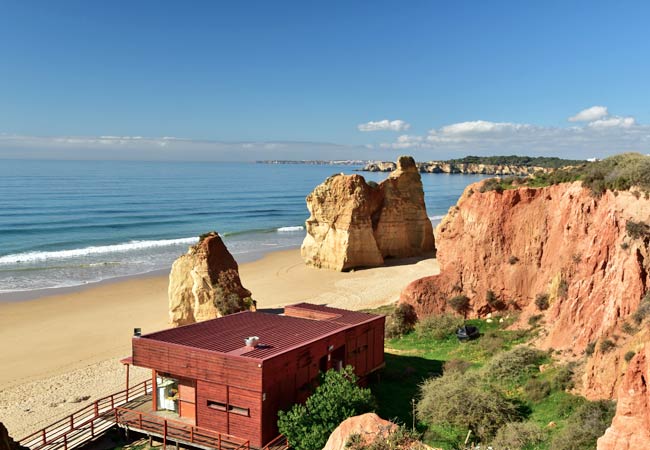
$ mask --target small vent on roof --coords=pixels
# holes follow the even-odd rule
[[[259,341],[259,337],[257,336],[251,336],[244,339],[246,347],[248,347],[255,348],[257,345]]]

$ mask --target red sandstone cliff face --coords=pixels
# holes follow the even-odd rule
[[[636,354],[630,361],[618,388],[616,414],[611,425],[603,436],[598,440],[597,449],[602,450],[627,450],[647,448],[650,441],[650,392],[648,385],[650,374],[650,347],[643,344]],[[646,342],[650,338],[646,333]]]
[[[617,342],[616,350],[602,353],[597,344],[595,353],[587,362],[582,393],[591,398],[613,398],[627,365],[622,356],[628,349],[629,336],[619,331],[622,324],[637,308],[649,284],[650,257],[647,240],[630,238],[626,232],[627,220],[650,222],[650,201],[641,196],[637,199],[632,192],[608,193],[597,199],[577,182],[538,189],[523,188],[512,191],[479,193],[479,184],[468,187],[456,206],[452,208],[435,232],[438,259],[441,267],[441,275],[414,281],[402,292],[401,301],[413,304],[419,314],[439,313],[448,309],[447,299],[458,294],[467,295],[471,301],[471,316],[480,316],[492,311],[486,300],[487,290],[493,290],[510,309],[520,309],[522,324],[533,314],[544,314],[547,334],[538,344],[542,347],[551,347],[579,357],[590,342],[599,342],[607,338]],[[538,294],[549,294],[550,307],[541,313],[533,302]]]

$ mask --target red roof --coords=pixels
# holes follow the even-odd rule
[[[230,354],[263,360],[354,326],[377,319],[378,315],[352,311],[305,303],[285,307],[285,315],[248,311],[229,315],[215,319],[144,335],[138,339],[150,339],[226,354]],[[250,336],[259,336],[259,342],[256,348],[249,350],[245,348],[244,339]]]

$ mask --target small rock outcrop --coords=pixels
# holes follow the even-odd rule
[[[360,436],[360,438],[365,444],[369,444],[373,442],[378,438],[385,438],[397,429],[397,425],[389,421],[383,419],[374,413],[368,413],[357,416],[351,417],[343,421],[331,434],[323,450],[345,450],[348,446],[351,435]]]
[[[500,175],[517,176],[527,176],[539,172],[550,173],[553,169],[545,167],[508,164],[463,163],[442,161],[431,161],[427,162],[417,162],[416,166],[419,172],[424,173],[472,174]],[[368,163],[360,170],[370,172],[390,172],[397,169],[397,165],[392,162],[373,161]]]
[[[169,279],[169,286],[168,290],[170,322],[175,326],[180,326],[215,318],[235,312],[254,309],[254,302],[251,297],[251,292],[242,286],[238,271],[238,265],[217,233],[213,232],[201,237],[200,242],[189,248],[188,252],[180,257],[173,263]]]
[[[618,391],[616,413],[612,423],[603,436],[598,439],[597,450],[629,450],[647,448],[650,441],[650,391],[648,384],[650,377],[650,347],[644,346],[630,361],[619,387]]]
[[[1,421],[0,424],[0,450],[28,450],[27,447],[22,446],[13,439],[9,434],[7,429]]]
[[[427,215],[421,179],[412,157],[400,157],[395,171],[379,185],[367,183],[361,175],[334,175],[315,188],[306,200],[311,215],[306,222],[307,234],[301,248],[301,254],[306,263],[315,267],[332,269],[340,271],[358,267],[370,267],[382,265],[385,258],[401,258],[420,255],[435,250],[432,225]]]

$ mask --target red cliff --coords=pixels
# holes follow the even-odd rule
[[[437,228],[435,235],[441,275],[413,281],[402,293],[401,301],[412,304],[420,315],[442,312],[449,309],[447,300],[456,295],[466,295],[470,300],[469,316],[480,317],[498,307],[521,311],[520,322],[524,324],[531,315],[544,314],[545,332],[538,343],[539,347],[563,350],[568,357],[579,357],[591,342],[596,351],[587,360],[581,393],[590,398],[616,398],[622,380],[632,377],[628,384],[640,383],[642,371],[634,370],[631,374],[623,357],[636,338],[620,330],[633,323],[632,316],[638,309],[650,281],[649,235],[629,233],[627,223],[650,222],[650,201],[638,192],[607,192],[598,198],[578,183],[557,185],[543,188],[526,188],[480,193],[481,183],[469,187]],[[538,295],[547,296],[548,307],[539,309],[535,301]],[[650,413],[647,407],[634,416],[639,420]],[[613,349],[599,346],[607,338],[615,345]],[[488,301],[487,292],[492,291],[500,302]],[[604,448],[628,448],[617,446]]]

